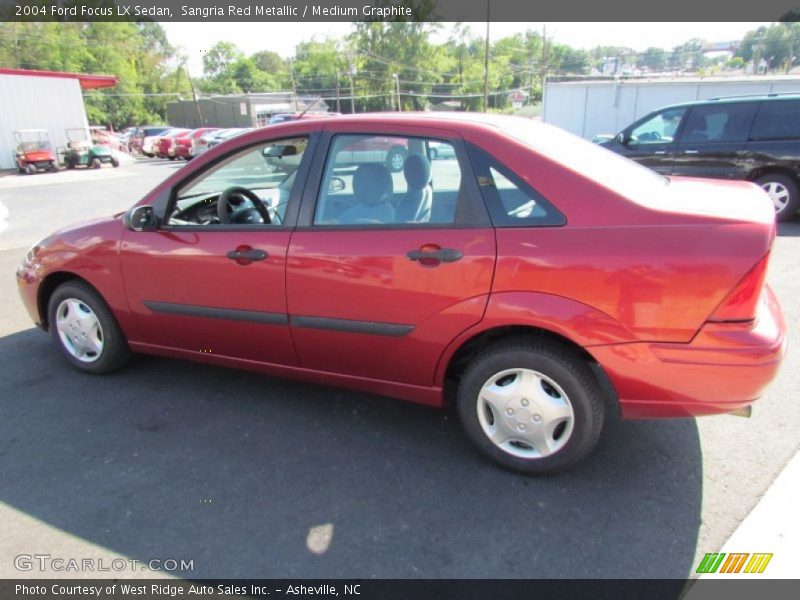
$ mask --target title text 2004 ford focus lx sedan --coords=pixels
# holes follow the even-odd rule
[[[775,376],[785,351],[784,323],[778,302],[764,281],[775,232],[774,210],[766,194],[753,184],[662,177],[624,158],[551,127],[526,120],[479,115],[454,117],[398,114],[297,121],[258,130],[225,142],[174,174],[127,213],[55,233],[32,248],[17,274],[21,295],[33,320],[48,331],[68,362],[88,373],[105,373],[123,366],[131,351],[177,357],[348,387],[436,406],[454,398],[467,436],[487,455],[506,467],[529,473],[552,472],[574,464],[594,449],[609,406],[629,418],[687,416],[746,411]],[[382,153],[356,152],[376,139],[391,139],[405,160],[396,171]]]

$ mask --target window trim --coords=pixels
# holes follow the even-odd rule
[[[498,193],[496,198],[490,198],[483,188],[489,186],[478,186],[494,228],[529,228],[562,227],[567,224],[567,217],[550,200],[532,186],[523,180],[516,172],[485,150],[472,143],[466,143],[475,176],[474,180],[477,187],[477,179],[484,174],[479,167],[481,161],[485,162],[486,170],[493,168],[499,172],[521,191],[529,195],[546,210],[547,216],[543,218],[535,218],[517,219],[510,217],[504,207]]]
[[[463,140],[446,134],[441,130],[430,132],[397,128],[375,130],[369,129],[325,130],[320,138],[316,155],[307,175],[309,182],[306,186],[300,206],[296,229],[300,231],[336,232],[343,231],[418,230],[433,229],[479,229],[491,226],[491,222],[480,194]],[[426,141],[436,141],[452,144],[462,175],[461,185],[466,202],[469,206],[467,210],[475,216],[469,220],[457,204],[454,223],[402,223],[380,224],[314,224],[314,218],[327,164],[336,136],[363,136],[407,138],[420,138]]]
[[[299,211],[299,205],[308,182],[308,172],[321,136],[320,132],[301,132],[293,135],[289,134],[279,137],[259,140],[231,149],[175,183],[169,190],[163,210],[160,210],[158,231],[193,232],[203,231],[207,232],[256,231],[284,231],[294,229]],[[177,191],[206,174],[223,162],[236,155],[245,153],[254,148],[301,137],[308,137],[308,144],[296,172],[295,182],[288,200],[284,220],[281,224],[230,224],[202,225],[167,225],[167,217],[177,201]]]

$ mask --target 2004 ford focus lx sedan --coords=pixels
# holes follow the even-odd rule
[[[775,376],[785,351],[785,328],[779,304],[764,280],[776,231],[774,210],[768,196],[752,183],[666,178],[609,151],[554,128],[528,120],[477,115],[437,116],[397,113],[290,122],[257,130],[219,145],[174,174],[124,214],[59,231],[33,247],[16,273],[22,298],[33,320],[49,332],[63,356],[82,372],[106,373],[123,366],[133,351],[188,359],[351,388],[436,406],[455,400],[465,432],[481,451],[502,465],[528,474],[561,470],[590,454],[600,435],[606,410],[619,410],[625,418],[692,416],[746,411]],[[368,150],[385,146],[390,139],[393,154]]]

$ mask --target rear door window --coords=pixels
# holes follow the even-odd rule
[[[800,100],[774,100],[762,102],[754,123],[750,137],[751,140],[775,140],[800,138]]]
[[[401,137],[365,134],[355,135],[335,135],[328,156],[313,221],[314,225],[331,226],[400,226],[451,225],[456,222],[458,205],[463,203],[462,169],[453,145],[448,141],[414,137]]]
[[[747,138],[757,107],[757,103],[753,102],[734,104],[711,104],[694,106],[686,118],[686,122],[682,130],[680,142],[693,144],[706,143],[735,142],[744,142]]]

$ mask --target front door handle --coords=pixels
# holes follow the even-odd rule
[[[688,154],[690,155],[697,154],[700,152],[697,150],[693,149],[689,149],[684,151],[684,154]]]
[[[434,266],[442,262],[454,262],[460,260],[463,255],[459,250],[448,248],[438,248],[432,247],[429,249],[424,249],[408,251],[406,255],[409,260],[420,262],[424,266]]]
[[[254,261],[260,261],[264,260],[268,257],[268,253],[266,251],[258,249],[254,249],[248,246],[241,246],[233,250],[229,251],[226,255],[227,258],[235,261],[239,264],[244,265],[249,264]]]
[[[658,150],[653,152],[655,153],[653,154],[658,155],[665,155],[666,153],[666,151],[664,150]]]

